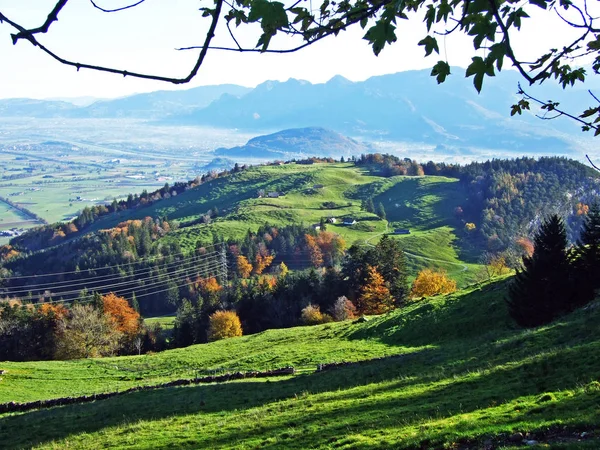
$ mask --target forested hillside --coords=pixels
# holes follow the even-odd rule
[[[598,191],[598,176],[581,163],[561,158],[522,159],[470,164],[466,166],[418,162],[375,153],[347,162],[314,159],[254,167],[240,167],[141,194],[104,206],[84,209],[74,222],[44,226],[17,238],[2,248],[0,296],[9,302],[11,326],[4,349],[17,348],[18,336],[30,335],[35,344],[36,322],[51,336],[58,336],[46,313],[64,314],[50,309],[38,316],[34,309],[18,309],[18,305],[89,303],[101,311],[103,298],[114,292],[144,317],[177,313],[171,345],[182,346],[209,340],[210,318],[219,310],[235,310],[246,333],[310,323],[319,323],[362,314],[377,314],[403,305],[407,298],[448,292],[522,265],[521,258],[532,254],[531,238],[543,217],[557,212],[567,220],[571,242],[575,242],[592,198]],[[152,330],[140,330],[138,351],[165,348]],[[118,352],[134,352],[133,337]],[[44,349],[23,357],[60,352]]]

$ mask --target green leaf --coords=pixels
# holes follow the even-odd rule
[[[477,56],[472,58],[472,62],[467,68],[466,73],[466,77],[474,76],[473,83],[479,94],[482,88],[483,80],[485,75],[494,76],[494,70],[493,65],[488,62],[484,61],[482,57]]]
[[[438,61],[432,69],[431,76],[436,76],[436,79],[439,85],[444,82],[447,76],[451,74],[450,67],[448,63],[444,61]]]
[[[427,36],[418,43],[419,46],[423,46],[425,47],[426,57],[428,56],[434,51],[439,54],[439,48],[438,43],[436,38],[431,36]]]
[[[390,44],[396,41],[397,39],[395,32],[395,26],[385,20],[379,19],[374,26],[369,29],[363,38],[371,43],[375,55],[378,55],[384,47],[386,43]]]
[[[590,108],[584,111],[583,114],[580,115],[580,118],[585,118],[595,114],[599,112],[600,111],[600,107],[596,107],[594,108]]]
[[[537,6],[543,9],[547,9],[548,4],[548,0],[529,0],[529,3]]]
[[[435,21],[436,13],[435,8],[430,5],[429,4],[427,11],[425,15],[424,21],[426,22],[427,30],[430,31],[432,26]]]
[[[449,16],[452,12],[452,7],[448,4],[446,0],[442,0],[440,4],[437,9],[437,13],[436,22],[440,22],[443,18],[444,22],[447,22]]]

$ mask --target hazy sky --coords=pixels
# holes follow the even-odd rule
[[[374,56],[366,41],[361,40],[364,32],[358,27],[337,37],[330,37],[299,52],[285,55],[253,54],[213,51],[209,53],[197,78],[187,85],[177,86],[82,70],[78,73],[74,68],[62,66],[23,40],[13,47],[10,36],[13,29],[6,24],[0,24],[0,53],[2,64],[0,72],[0,98],[23,97],[43,98],[88,96],[113,97],[161,89],[184,89],[200,85],[230,83],[253,86],[269,79],[282,80],[297,78],[322,83],[338,73],[354,81],[377,75],[413,69],[428,68],[447,55],[450,64],[465,67],[473,56],[472,41],[462,35],[440,40],[441,54],[425,59],[423,49],[416,43],[425,36],[425,25],[417,19],[400,22],[398,42],[385,49],[379,57]],[[187,75],[197,56],[197,51],[181,52],[173,50],[178,47],[202,44],[209,20],[202,18],[198,8],[209,3],[196,0],[149,0],[133,9],[109,15],[95,10],[87,0],[71,0],[47,35],[40,35],[39,40],[62,56],[81,62],[100,64],[122,69],[180,77]],[[520,55],[528,58],[564,41],[571,30],[548,13],[534,12],[534,19],[527,21],[522,33],[513,39]],[[41,26],[56,0],[0,0],[0,10],[10,18],[30,27]],[[258,38],[257,29],[246,29],[237,31],[240,42],[252,47]],[[225,28],[219,27],[213,44],[231,46],[231,41]],[[104,7],[113,8],[127,4],[128,0],[96,0]],[[283,46],[288,42],[275,40],[273,46]]]

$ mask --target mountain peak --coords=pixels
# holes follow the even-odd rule
[[[344,86],[353,84],[354,83],[341,75],[335,75],[335,76],[330,79],[330,80],[325,83],[328,85],[337,85]]]

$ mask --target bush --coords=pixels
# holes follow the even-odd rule
[[[446,272],[442,270],[436,270],[427,268],[420,271],[413,284],[411,294],[412,298],[430,296],[440,294],[446,294],[454,292],[457,290],[456,282],[450,278],[448,276]]]
[[[304,308],[301,313],[301,319],[304,324],[309,325],[315,325],[319,324],[324,323],[324,316],[321,312],[319,307],[311,304]]]
[[[235,311],[217,311],[209,317],[209,322],[208,341],[214,341],[226,338],[242,336],[242,329],[240,320]]]
[[[335,321],[341,321],[353,319],[356,317],[356,309],[353,303],[348,299],[344,296],[340,296],[335,302],[331,310],[332,316]]]

